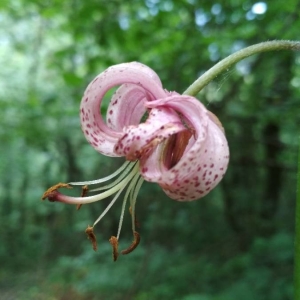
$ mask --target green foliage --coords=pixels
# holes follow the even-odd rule
[[[255,14],[252,10],[255,1],[234,0],[216,2],[191,0],[174,2],[170,0],[122,1],[80,0],[64,1],[17,0],[0,2],[0,100],[0,229],[0,294],[3,299],[137,299],[182,299],[187,300],[266,299],[283,300],[292,298],[293,241],[297,153],[299,130],[300,66],[300,53],[279,52],[258,55],[244,61],[217,78],[199,94],[199,99],[219,117],[225,128],[231,151],[230,168],[221,185],[203,200],[190,203],[179,203],[169,200],[156,185],[144,184],[138,198],[137,217],[141,224],[141,245],[130,255],[121,257],[115,264],[111,260],[111,249],[107,239],[116,232],[122,203],[118,204],[96,228],[99,250],[94,254],[83,230],[96,219],[108,202],[84,206],[77,213],[74,207],[39,201],[44,190],[59,181],[63,182],[93,179],[108,175],[118,167],[121,161],[104,157],[95,152],[86,142],[80,130],[78,111],[82,93],[90,80],[110,65],[135,60],[147,64],[159,74],[166,89],[182,92],[201,74],[220,59],[242,47],[266,40],[279,39],[299,39],[300,16],[299,3],[295,0],[266,2],[267,10],[262,14]],[[131,242],[129,216],[126,216],[120,243],[125,246]]]
[[[300,294],[300,276],[299,272],[300,268],[300,238],[300,148],[299,146],[298,162],[298,166],[297,185],[297,192],[295,220],[295,240],[294,245],[295,243],[294,258],[294,297],[295,299],[299,298]]]
[[[106,258],[112,256],[109,243],[104,243],[96,254],[88,247],[84,247],[82,254],[77,256],[61,256],[53,267],[47,267],[47,273],[41,274],[39,279],[40,289],[33,289],[20,293],[25,299],[42,291],[55,299],[60,298],[64,289],[70,295],[74,294],[79,299],[123,299],[193,299],[222,300],[234,297],[252,300],[275,299],[292,299],[292,272],[291,268],[292,254],[290,250],[293,243],[293,237],[283,232],[268,239],[257,238],[248,253],[241,253],[225,259],[214,249],[212,254],[204,248],[199,254],[183,246],[175,249],[169,250],[154,243],[139,247],[131,256],[122,257],[117,264]],[[220,244],[213,244],[214,248],[220,247]],[[271,258],[270,253],[275,253]],[[51,299],[46,297],[40,299]]]

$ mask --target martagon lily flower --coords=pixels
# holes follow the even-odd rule
[[[126,204],[129,199],[133,235],[134,239],[131,245],[120,253],[126,254],[135,249],[139,242],[140,236],[136,230],[135,207],[138,192],[144,180],[158,184],[169,197],[178,201],[193,201],[206,195],[220,182],[226,171],[229,159],[229,150],[223,127],[217,117],[206,109],[196,98],[186,95],[166,91],[156,73],[148,67],[138,62],[132,62],[112,66],[96,77],[88,86],[81,101],[80,112],[82,130],[87,140],[96,150],[104,155],[114,157],[125,157],[126,161],[121,168],[112,174],[104,178],[92,181],[80,182],[60,183],[48,189],[43,195],[43,199],[78,205],[86,204],[101,200],[115,195],[107,207],[92,226],[88,226],[86,232],[96,250],[97,246],[93,228],[102,218],[125,190],[119,226],[117,235],[110,238],[110,242],[113,247],[113,260],[118,258],[118,243]],[[107,91],[116,86],[120,86],[112,97],[108,107],[105,122],[100,111],[101,103]],[[72,197],[61,193],[58,189],[63,188],[70,188],[74,186],[82,186],[82,197]],[[89,186],[98,185],[115,178],[111,184],[89,190]],[[98,191],[102,191],[89,197],[85,194]]]

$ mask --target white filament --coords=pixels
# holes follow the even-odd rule
[[[131,164],[131,168],[135,163],[135,162],[126,161],[120,168],[113,173],[108,176],[105,177],[100,179],[90,181],[76,182],[71,182],[68,184],[73,185],[92,185],[97,184],[108,181],[109,180],[113,178],[123,171],[128,165],[129,164]]]
[[[119,189],[115,190],[115,188],[110,189],[109,191],[114,190],[114,192],[118,190],[117,194],[115,196],[106,208],[94,223],[93,227],[94,226],[100,221],[109,210],[116,201],[126,186],[129,181],[133,178],[135,179],[138,174],[139,176],[138,170],[139,164],[136,164],[136,165],[130,173],[127,178],[120,182],[123,183],[125,183]],[[132,186],[132,182],[131,182],[128,188],[130,190]],[[101,194],[100,195],[107,193],[105,192]],[[118,186],[121,184],[119,183],[117,186]],[[127,195],[127,192],[126,193]]]
[[[64,199],[60,200],[63,202],[71,204],[86,204],[102,200],[108,197],[122,189],[127,185],[134,176],[135,174],[139,172],[139,163],[136,163],[134,167],[127,176],[127,177],[110,189],[104,192],[92,196],[84,197],[75,197],[63,196]]]
[[[136,185],[134,190],[133,195],[130,199],[131,212],[132,216],[132,227],[133,233],[135,230],[135,206],[138,193],[144,181],[145,180],[141,177],[140,177]]]
[[[94,223],[93,226],[95,226],[104,216],[109,210],[116,201],[121,193],[125,187],[124,185],[124,187],[120,189],[113,199],[102,213]]]
[[[111,183],[104,186],[103,186],[90,190],[90,192],[93,192],[102,190],[109,189],[117,184],[121,181],[122,181],[123,178],[126,177],[129,172],[132,168],[134,166],[135,162],[133,163],[131,163],[125,170],[116,180]]]
[[[127,201],[129,194],[131,195],[133,193],[131,193],[135,186],[136,186],[136,182],[137,182],[140,175],[141,174],[137,173],[132,180],[132,181],[129,186],[124,197],[122,205],[121,214],[119,222],[118,230],[117,235],[117,239],[119,239],[120,234],[123,222],[125,209]]]

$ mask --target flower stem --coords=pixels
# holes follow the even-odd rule
[[[299,144],[298,165],[297,186],[296,210],[295,231],[295,244],[294,263],[294,299],[296,300],[300,299],[300,146]]]
[[[247,47],[232,54],[227,57],[219,62],[207,71],[202,75],[183,93],[192,96],[196,96],[207,84],[224,71],[225,71],[230,67],[243,59],[255,54],[263,52],[283,50],[289,50],[300,51],[300,41],[295,41],[280,40],[276,41],[272,41],[264,42]]]

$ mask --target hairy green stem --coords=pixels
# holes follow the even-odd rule
[[[282,50],[289,50],[300,51],[300,41],[295,41],[279,40],[277,41],[272,41],[264,42],[247,47],[232,54],[222,60],[207,71],[201,76],[183,93],[192,96],[196,96],[200,91],[202,89],[211,81],[220,74],[225,71],[230,67],[243,59],[255,54],[263,52]]]
[[[295,243],[294,264],[294,298],[295,300],[299,300],[300,298],[300,146],[299,144],[298,165],[297,187],[296,209],[296,213],[295,218],[296,216],[295,225]]]

